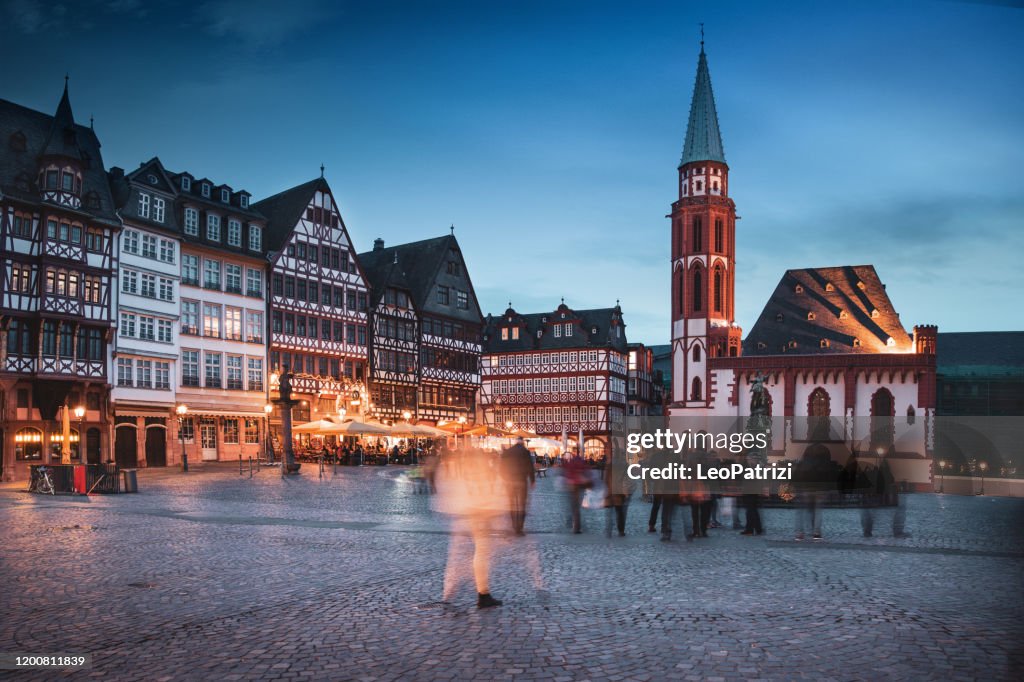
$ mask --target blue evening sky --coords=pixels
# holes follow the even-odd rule
[[[65,70],[71,73],[72,105],[80,122],[94,114],[107,165],[131,168],[157,154],[171,170],[189,170],[262,197],[315,177],[322,161],[358,251],[368,250],[377,236],[392,244],[441,235],[454,223],[484,312],[501,313],[509,300],[521,311],[553,310],[562,295],[571,307],[606,307],[621,299],[630,340],[665,344],[669,335],[669,221],[699,47],[699,22],[705,22],[707,52],[738,214],[737,310],[739,324],[749,330],[785,268],[871,263],[876,266],[905,324],[936,323],[945,331],[1024,329],[1024,190],[1024,10],[1021,2],[604,2],[600,1],[350,2],[212,0],[183,4],[119,0],[60,4],[51,0],[11,0],[0,3],[0,97],[50,112],[57,104]]]

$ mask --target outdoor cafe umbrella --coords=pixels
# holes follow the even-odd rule
[[[582,457],[584,454],[584,436],[582,426],[579,430],[578,443],[578,454]]]
[[[447,431],[424,424],[416,424],[403,423],[396,424],[389,428],[389,435],[399,437],[409,437],[428,438],[445,437],[450,435]]]
[[[546,450],[557,449],[563,445],[558,441],[550,438],[540,437],[530,437],[528,441],[529,446],[533,448]]]
[[[324,428],[320,433],[330,435],[360,436],[365,435],[390,435],[389,427],[382,424],[375,424],[354,420],[351,420],[340,423],[334,423]]]
[[[567,427],[563,424],[562,433],[562,441],[561,445],[562,449],[562,454],[567,456],[568,452],[568,440]]]
[[[292,428],[292,433],[321,434],[327,429],[335,426],[339,423],[329,418],[324,418],[299,425]]]

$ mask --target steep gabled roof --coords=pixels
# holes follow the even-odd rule
[[[519,313],[510,307],[499,317],[487,315],[484,332],[484,353],[611,347],[624,352],[628,345],[621,309],[618,305],[612,308],[574,310],[562,303],[555,311],[540,313]],[[555,336],[551,329],[554,324],[564,324],[571,322],[575,331],[570,337],[563,334]],[[501,327],[519,327],[519,338],[502,338]],[[614,330],[617,325],[624,331],[616,337]]]
[[[1019,375],[1024,373],[1024,331],[1003,331],[999,332],[938,332],[937,337],[936,350],[937,372],[944,375]]]
[[[706,57],[702,46],[698,62],[698,66],[691,104],[686,136],[680,166],[695,161],[714,161],[725,163],[724,151],[720,133],[717,114]]]
[[[37,185],[40,157],[51,141],[55,128],[63,127],[65,123],[56,123],[56,117],[4,100],[0,101],[0,194],[30,202],[41,202],[41,197]],[[92,128],[74,124],[65,89],[58,111],[61,121],[71,120],[76,153],[81,162],[83,176],[82,207],[78,211],[110,224],[120,225],[101,155],[99,142]],[[12,144],[15,137],[19,139],[24,136],[24,151]],[[62,131],[51,143],[63,146],[65,139]],[[93,196],[99,202],[98,207],[85,200]]]
[[[787,270],[743,344],[743,355],[815,354],[912,352],[912,340],[903,327],[881,281],[872,265]],[[887,345],[891,337],[893,346]]]
[[[388,247],[381,247],[358,255],[359,262],[367,269],[376,269],[394,262],[396,255],[416,304],[417,309],[423,312],[429,308],[430,297],[434,294],[434,287],[451,248],[462,253],[454,234]],[[482,317],[468,271],[466,271],[466,282],[471,301],[471,310],[461,312],[453,309],[449,316],[479,323]]]
[[[295,226],[304,215],[305,211],[316,191],[321,190],[330,193],[329,186],[323,176],[283,191],[249,206],[267,218],[266,239],[266,248],[271,251],[280,251],[290,237]]]
[[[377,258],[366,260],[359,258],[370,287],[371,293],[371,303],[375,306],[383,296],[388,287],[402,290],[408,293],[415,303],[415,297],[404,268],[399,261],[396,253],[390,262]]]

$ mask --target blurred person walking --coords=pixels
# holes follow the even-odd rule
[[[502,605],[501,601],[490,594],[489,575],[493,551],[491,532],[493,520],[509,508],[503,495],[492,493],[493,473],[486,454],[479,449],[466,449],[452,452],[449,465],[437,471],[438,493],[435,497],[435,510],[452,515],[453,525],[443,589],[443,601],[448,602],[452,599],[465,572],[466,559],[469,549],[468,544],[472,544],[472,571],[477,593],[477,607],[482,609]]]
[[[582,534],[581,521],[581,511],[582,499],[585,491],[594,486],[588,469],[578,453],[568,459],[563,467],[562,473],[568,501],[571,527],[573,534]]]
[[[499,473],[504,483],[508,497],[513,533],[519,536],[525,535],[524,527],[528,500],[528,488],[535,486],[535,471],[532,458],[524,443],[524,438],[518,437],[514,445],[504,450],[499,457]]]

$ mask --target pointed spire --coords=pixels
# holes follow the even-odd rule
[[[453,223],[450,226],[450,235],[454,236],[454,231],[455,227]]]
[[[63,93],[53,118],[53,123],[46,142],[42,150],[42,155],[57,155],[66,156],[77,159],[81,159],[81,152],[78,146],[75,134],[76,127],[69,99],[68,82],[69,78],[66,74]]]
[[[721,138],[709,71],[703,45],[703,26],[701,27],[702,37],[696,78],[693,92],[683,153],[680,165],[696,161],[714,161],[725,163],[724,151]]]
[[[324,176],[325,167],[323,163],[321,163],[320,168],[320,178],[323,178]]]

